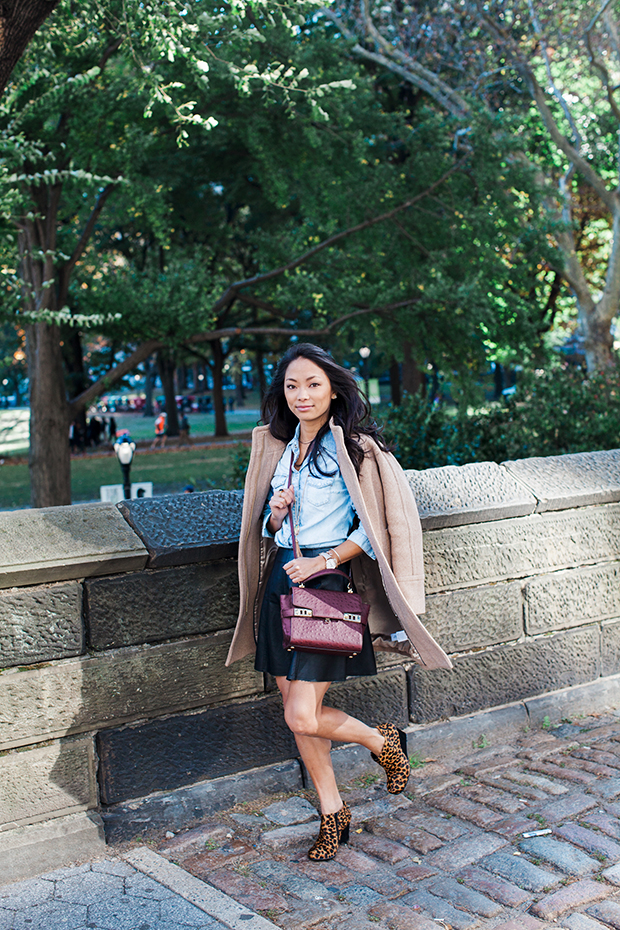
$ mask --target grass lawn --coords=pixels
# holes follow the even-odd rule
[[[155,495],[179,492],[189,482],[198,490],[213,488],[231,487],[234,456],[238,448],[234,445],[226,448],[199,448],[176,452],[137,452],[131,470],[132,481],[153,481]],[[115,456],[76,458],[72,459],[72,495],[74,502],[100,499],[99,486],[103,484],[122,484],[121,469]],[[28,466],[22,464],[0,466],[0,509],[25,507],[29,505],[30,497]]]
[[[29,439],[29,420],[30,412],[28,408],[0,410],[0,457],[7,455],[19,456],[27,454]],[[139,413],[114,413],[118,430],[128,430],[132,438],[136,440],[150,439],[154,438],[154,417],[145,417]],[[230,433],[249,431],[257,425],[259,414],[255,404],[227,413],[227,425]],[[213,436],[215,431],[215,420],[213,414],[197,413],[189,413],[190,436]],[[100,415],[107,421],[110,415]]]

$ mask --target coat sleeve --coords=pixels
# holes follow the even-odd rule
[[[416,614],[425,612],[424,575],[424,562],[421,524],[413,492],[400,465],[392,454],[377,450],[376,459],[383,489],[387,530],[390,542],[392,569],[404,596]]]

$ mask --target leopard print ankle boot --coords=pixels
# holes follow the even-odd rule
[[[309,851],[308,856],[312,861],[325,861],[333,859],[337,852],[339,845],[347,843],[349,838],[349,827],[351,820],[351,813],[347,804],[343,802],[343,807],[336,813],[321,815],[321,822],[319,835],[316,841]]]
[[[405,790],[410,776],[411,769],[407,755],[407,748],[406,735],[391,723],[377,725],[377,729],[385,738],[384,746],[379,756],[371,753],[373,759],[385,769],[387,778],[387,789],[389,793],[398,794]]]

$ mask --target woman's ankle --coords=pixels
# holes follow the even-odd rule
[[[335,800],[326,801],[320,804],[321,814],[325,816],[336,813],[341,810],[343,806],[343,802],[341,798]]]

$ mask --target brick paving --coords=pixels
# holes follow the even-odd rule
[[[159,845],[159,852],[285,930],[349,930],[542,930],[620,930],[620,716],[581,718],[556,729],[529,730],[512,746],[485,747],[453,767],[433,759],[414,771],[405,796],[389,797],[382,780],[362,779],[342,788],[353,814],[350,844],[340,848],[335,861],[311,863],[305,854],[318,830],[318,820],[282,826],[272,797],[222,813],[184,842],[184,833]],[[301,793],[313,804],[317,799],[311,790]]]

